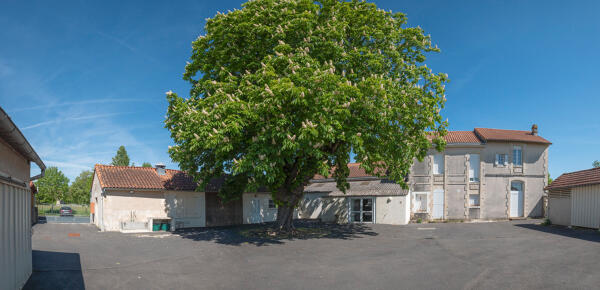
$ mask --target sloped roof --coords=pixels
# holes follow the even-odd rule
[[[367,174],[364,169],[359,167],[361,163],[348,163],[347,165],[349,169],[349,174],[348,178],[350,178],[371,177],[372,175]],[[327,178],[321,175],[318,174],[313,177],[314,180],[327,179]],[[332,174],[335,169],[335,167],[330,170]],[[379,169],[382,170],[384,169]]]
[[[188,191],[195,190],[197,186],[192,177],[182,171],[176,170],[166,169],[165,175],[159,175],[155,168],[147,167],[115,166],[96,164],[95,170],[102,188],[136,189],[157,190],[183,190]]]
[[[335,197],[338,196],[394,196],[405,195],[409,192],[396,183],[385,179],[375,179],[373,180],[353,181],[349,181],[350,187],[345,194],[336,187],[336,181],[330,181],[314,182],[305,187],[304,192],[307,193],[327,193],[327,195]]]
[[[568,188],[580,186],[589,185],[600,184],[600,168],[595,168],[591,169],[584,170],[568,173],[563,174],[553,181],[550,185],[545,188],[549,190],[563,188]]]
[[[500,129],[480,128],[475,128],[474,131],[484,142],[493,141],[510,141],[525,142],[534,143],[551,144],[551,142],[538,135],[532,135],[531,131],[511,130]]]
[[[448,131],[448,134],[444,137],[445,141],[449,144],[456,143],[468,143],[479,144],[483,143],[481,141],[473,131]]]

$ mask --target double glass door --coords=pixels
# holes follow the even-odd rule
[[[373,198],[352,198],[350,206],[351,212],[351,222],[366,223],[374,223],[374,209]]]

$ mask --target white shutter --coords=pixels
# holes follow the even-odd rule
[[[498,166],[499,164],[499,154],[495,154],[495,165]]]

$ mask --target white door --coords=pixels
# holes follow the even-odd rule
[[[510,207],[510,217],[523,217],[524,215],[523,200],[523,187],[521,182],[512,182],[511,184]]]
[[[261,200],[256,198],[251,200],[251,211],[250,222],[253,223],[262,223],[261,210],[261,206],[260,201]]]
[[[433,218],[436,219],[443,219],[444,217],[444,190],[442,189],[435,189],[433,193]]]

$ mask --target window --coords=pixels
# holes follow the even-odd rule
[[[480,195],[478,194],[470,194],[469,197],[469,205],[472,206],[479,206],[480,204]]]
[[[508,165],[508,155],[506,154],[496,154],[496,158],[495,163],[496,166],[504,166]]]
[[[414,210],[416,212],[428,212],[428,193],[426,192],[423,192],[419,193],[415,193],[415,197]]]
[[[513,164],[517,166],[522,166],[522,150],[521,146],[514,146],[513,149]]]
[[[274,200],[270,199],[268,201],[268,208],[271,209],[275,209],[276,207],[275,202],[274,204]]]
[[[351,222],[355,222],[372,223],[374,218],[373,211],[374,206],[373,205],[373,198],[352,198],[351,201],[351,214],[350,216]]]
[[[480,166],[480,155],[478,154],[470,154],[469,163],[469,181],[472,182],[479,182]]]
[[[444,155],[442,154],[435,154],[434,157],[433,170],[433,174],[444,174]]]

